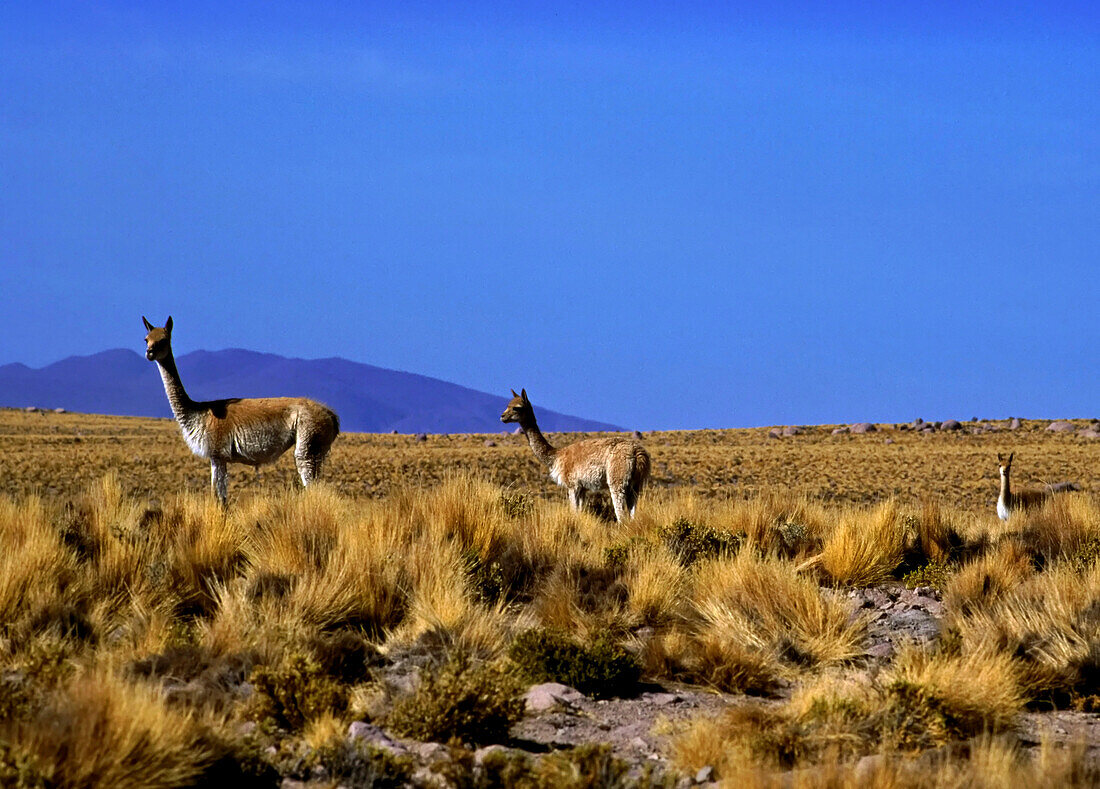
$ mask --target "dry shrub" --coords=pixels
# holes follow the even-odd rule
[[[930,654],[904,650],[883,685],[870,685],[826,677],[801,688],[782,705],[754,704],[736,707],[716,719],[698,720],[673,742],[674,762],[691,772],[709,764],[725,779],[739,778],[746,772],[842,763],[876,751],[913,753],[1005,729],[1021,705],[1011,661],[996,655],[962,658]]]
[[[683,619],[687,613],[687,591],[689,584],[686,573],[676,560],[663,551],[641,549],[631,553],[625,564],[625,571],[620,579],[626,588],[628,616],[632,624],[660,627],[669,626]]]
[[[950,655],[907,648],[900,651],[886,676],[888,692],[897,694],[919,694],[941,715],[949,739],[962,739],[985,731],[998,732],[1008,727],[1023,705],[1016,667],[1009,655],[992,651],[976,652],[960,655]]]
[[[953,618],[964,650],[994,650],[1013,660],[1023,686],[1030,696],[1058,704],[1066,703],[1067,694],[1095,694],[1100,671],[1100,608],[1095,604],[1100,592],[1100,568],[1095,568],[1083,577],[1070,565],[1066,564],[1032,577],[979,608]]]
[[[459,652],[442,666],[425,672],[417,689],[395,702],[387,718],[387,726],[398,735],[428,741],[445,742],[456,739],[464,743],[479,744],[501,742],[507,739],[510,726],[523,716],[525,702],[520,698],[521,686],[514,674],[496,664],[476,664]]]
[[[217,757],[217,749],[209,743],[205,733],[190,715],[167,707],[157,690],[137,683],[126,682],[108,673],[78,677],[57,693],[32,718],[3,727],[0,738],[30,759],[49,785],[71,787],[172,787],[193,785]]]
[[[913,536],[914,542],[913,551],[922,563],[942,566],[956,560],[965,542],[959,531],[938,502],[926,497],[921,503],[919,515],[911,520],[914,532]]]
[[[1025,544],[1049,563],[1061,559],[1069,558],[1079,553],[1090,543],[1100,538],[1100,513],[1095,502],[1089,497],[1073,494],[1059,494],[1046,501],[1042,507],[1028,512],[1021,536]]]
[[[1002,542],[993,552],[964,565],[949,581],[944,592],[944,603],[952,614],[964,615],[987,606],[1018,586],[1035,572],[1029,555],[1017,539],[1009,539]]]
[[[891,501],[880,505],[869,511],[841,512],[836,528],[826,538],[819,560],[819,567],[835,584],[865,586],[887,580],[902,561],[905,547],[905,532],[896,503]]]
[[[791,565],[785,562],[742,554],[733,561],[708,563],[700,568],[694,580],[693,601],[705,631],[707,624],[729,623],[738,618],[743,620],[743,631],[754,631],[761,640],[777,646],[787,660],[810,665],[836,663],[862,654],[861,644],[865,633],[865,623],[860,619],[853,619],[850,605],[826,594],[811,580],[797,574]]]
[[[318,662],[311,657],[300,653],[293,653],[278,666],[259,666],[252,671],[250,678],[254,693],[250,701],[249,715],[266,730],[284,729],[294,731],[302,729],[307,723],[346,709],[347,699],[345,689],[324,672]]]
[[[583,638],[593,637],[608,630],[619,632],[626,630],[632,624],[628,605],[629,589],[623,577],[623,568],[604,564],[590,564],[584,561],[566,561],[555,567],[543,582],[529,608],[530,613],[541,627],[550,629],[576,633]]]
[[[788,563],[744,552],[731,561],[715,561],[702,564],[691,577],[692,590],[683,630],[672,626],[642,643],[641,656],[649,675],[703,683],[728,691],[764,693],[773,689],[780,679],[790,677],[805,668],[839,663],[861,655],[866,626],[862,617],[853,617],[849,605],[825,594],[811,579],[798,575]]]
[[[561,632],[534,629],[523,632],[514,640],[509,649],[509,656],[526,680],[533,683],[558,682],[575,688],[588,695],[600,698],[635,695],[641,667],[636,657],[621,647],[607,634],[602,634],[589,643],[579,643]]]
[[[61,602],[63,589],[75,573],[74,557],[64,549],[41,501],[34,497],[18,503],[6,498],[0,498],[0,622],[9,627],[27,615],[27,611]]]

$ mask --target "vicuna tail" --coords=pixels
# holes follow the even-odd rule
[[[650,471],[650,467],[651,463],[649,454],[645,448],[639,445],[634,447],[633,454],[633,467],[630,479],[630,488],[637,494],[643,490]]]

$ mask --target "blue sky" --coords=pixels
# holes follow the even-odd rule
[[[1100,416],[1100,386],[1094,373],[1100,330],[1095,307],[1100,240],[1100,14],[1091,4],[838,3],[706,4],[192,3],[7,3],[0,12],[0,360],[37,365],[115,347],[143,348],[141,318],[174,315],[176,351],[239,347],[309,358],[335,356],[430,375],[500,394],[522,386],[545,407],[643,429],[1008,416]]]

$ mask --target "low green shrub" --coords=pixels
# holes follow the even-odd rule
[[[925,586],[934,588],[943,591],[951,577],[958,569],[958,565],[951,563],[929,562],[908,572],[903,577],[903,582],[908,589]]]
[[[498,560],[484,560],[476,550],[470,550],[465,553],[464,558],[468,583],[476,598],[483,603],[496,603],[504,597],[507,587],[502,565]]]
[[[687,568],[702,560],[734,555],[744,542],[744,535],[714,529],[706,525],[694,523],[684,518],[679,518],[669,525],[661,528],[659,532],[660,539],[683,567]]]
[[[251,715],[266,731],[278,728],[294,731],[299,730],[309,721],[327,712],[341,712],[347,707],[346,691],[324,671],[316,660],[300,653],[294,653],[276,667],[258,666],[251,672],[250,681],[254,688]]]
[[[542,629],[532,629],[520,634],[509,647],[509,655],[526,679],[532,682],[560,682],[595,698],[604,698],[634,695],[641,671],[639,660],[620,646],[610,636],[601,635],[589,646],[579,644],[560,632]]]
[[[626,541],[610,546],[605,549],[604,556],[604,564],[609,567],[619,569],[625,567],[627,561],[632,553],[637,550],[642,549],[650,545],[649,541],[642,537],[633,537]]]
[[[388,727],[396,734],[424,741],[447,742],[454,739],[471,744],[495,743],[507,739],[510,727],[522,717],[525,704],[519,695],[522,689],[517,677],[502,666],[491,664],[475,665],[467,655],[460,653],[435,670],[426,671],[416,691],[396,701],[387,718]]]
[[[311,754],[311,762],[323,766],[331,779],[342,785],[357,787],[369,787],[373,789],[399,789],[410,785],[414,768],[413,759],[408,756],[398,756],[386,750],[358,741],[345,740],[319,748]]]
[[[12,789],[47,789],[51,784],[33,756],[17,746],[0,740],[0,786]]]

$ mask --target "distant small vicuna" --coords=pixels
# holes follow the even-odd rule
[[[638,498],[643,489],[650,470],[650,457],[646,449],[636,440],[619,437],[587,439],[556,449],[545,439],[538,427],[532,406],[524,389],[518,394],[512,389],[513,397],[502,414],[501,421],[507,423],[518,423],[537,459],[549,468],[551,479],[567,489],[571,506],[576,510],[582,508],[587,491],[609,490],[617,521],[621,522],[628,517],[633,517]]]
[[[293,447],[296,466],[303,485],[307,486],[320,475],[323,462],[339,431],[338,416],[325,405],[306,398],[234,398],[200,402],[193,401],[183,388],[171,347],[173,320],[169,316],[164,327],[155,327],[142,317],[146,329],[147,359],[157,362],[170,405],[187,444],[193,453],[210,461],[212,489],[223,504],[227,502],[227,464],[233,462],[256,467],[276,461],[286,450]]]
[[[1014,457],[1014,453],[1010,453],[1006,459],[1003,455],[998,454],[1000,481],[1000,490],[996,507],[997,514],[1000,519],[1007,521],[1013,512],[1024,511],[1040,507],[1056,493],[1078,490],[1078,486],[1071,482],[1062,482],[1050,485],[1038,490],[1026,490],[1015,492],[1011,490],[1010,476]]]

